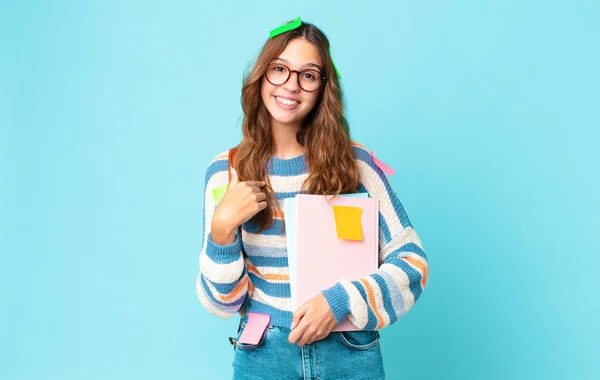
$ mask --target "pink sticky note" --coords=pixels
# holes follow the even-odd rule
[[[248,320],[242,333],[239,339],[239,342],[244,344],[257,345],[260,341],[270,321],[270,315],[266,314],[252,313],[247,313],[248,317]]]
[[[372,156],[375,163],[383,172],[390,176],[392,176],[395,174],[395,170],[390,167],[377,158],[375,156],[375,152],[372,152]]]

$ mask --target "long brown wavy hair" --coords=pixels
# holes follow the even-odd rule
[[[281,211],[267,174],[267,162],[274,152],[274,143],[271,131],[271,116],[261,98],[261,81],[269,65],[286,47],[291,40],[303,37],[318,49],[327,79],[321,88],[317,102],[302,122],[296,137],[299,144],[305,148],[308,176],[301,189],[309,194],[332,195],[355,192],[360,182],[359,172],[354,156],[347,122],[345,118],[340,84],[329,53],[329,41],[323,32],[315,26],[303,21],[299,27],[267,40],[251,69],[244,76],[241,100],[244,115],[242,124],[243,138],[239,146],[234,165],[239,175],[240,181],[249,180],[264,180],[267,184],[263,190],[267,195],[267,208],[253,217],[250,221],[259,227],[258,232],[262,231],[271,225],[275,211]]]

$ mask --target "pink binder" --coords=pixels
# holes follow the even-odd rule
[[[321,291],[334,285],[342,278],[351,281],[374,273],[378,268],[378,259],[379,213],[377,200],[372,198],[361,198],[341,196],[333,198],[316,195],[298,194],[296,198],[296,237],[292,242],[295,246],[295,268],[294,272],[296,293],[294,310]],[[363,234],[363,241],[351,241],[338,238],[332,205],[361,207],[362,211],[361,218]],[[360,330],[347,319],[343,323],[337,326],[333,331],[353,331]]]

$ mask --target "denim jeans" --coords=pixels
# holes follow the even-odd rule
[[[289,343],[288,336],[291,329],[269,325],[258,345],[248,345],[237,342],[247,323],[247,314],[240,321],[236,338],[230,340],[234,347],[233,370],[233,380],[270,379],[284,380],[291,379],[332,380],[338,379],[351,380],[357,379],[376,380],[385,379],[382,354],[379,342],[380,334],[376,331],[333,332],[325,339],[300,347],[296,344]]]

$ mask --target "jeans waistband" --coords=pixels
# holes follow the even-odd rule
[[[238,331],[246,325],[248,320],[248,314],[244,314],[244,316],[239,318],[241,319],[240,320],[238,326]],[[360,330],[363,331],[374,331],[375,335],[376,333],[377,338],[380,338],[380,335],[379,331],[375,330]],[[267,327],[268,329],[272,329],[274,326],[271,324],[270,323]]]

